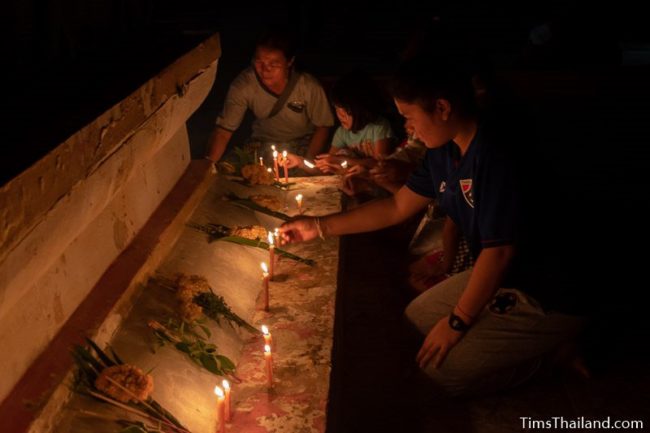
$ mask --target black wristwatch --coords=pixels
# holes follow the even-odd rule
[[[466,332],[470,327],[470,325],[469,325],[463,321],[460,317],[456,315],[452,312],[450,314],[448,323],[451,329],[461,332]]]

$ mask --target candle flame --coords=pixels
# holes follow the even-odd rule
[[[276,149],[275,145],[271,145],[271,149],[274,151],[276,151]]]
[[[275,236],[279,236],[279,228],[275,228],[274,230],[274,234]]]
[[[313,163],[307,160],[304,160],[303,162],[305,166],[306,166],[311,169],[312,169],[316,166]]]
[[[222,382],[223,389],[227,391],[230,390],[230,386],[229,381],[224,379]]]
[[[268,273],[268,268],[266,263],[264,262],[262,262],[261,265],[261,267],[264,273]]]
[[[285,159],[286,158],[288,153],[287,152],[285,149],[282,153],[282,155]]]
[[[215,394],[220,398],[223,398],[224,396],[224,392],[221,387],[217,386],[216,386],[214,390]]]
[[[341,167],[346,168],[348,167],[348,163],[347,161],[343,161],[341,164]]]
[[[264,347],[264,351],[265,353],[269,353],[269,354],[271,353],[271,349],[270,345],[266,344]]]
[[[263,334],[265,335],[269,335],[269,331],[267,326],[266,325],[262,325],[261,328]]]
[[[278,153],[275,149],[273,152],[273,158],[276,159],[277,159],[278,155]]]
[[[302,201],[303,197],[303,195],[302,194],[298,194],[298,196],[297,194],[295,198],[298,202]]]
[[[267,237],[268,239],[269,246],[274,246],[274,237],[273,233],[269,232]]]
[[[267,172],[272,173],[272,169],[271,168],[267,168]]]

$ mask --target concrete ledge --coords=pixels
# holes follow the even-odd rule
[[[105,341],[119,323],[119,319],[131,308],[131,302],[139,285],[167,254],[184,228],[185,222],[197,206],[208,187],[211,176],[206,161],[193,161],[185,173],[133,241],[106,271],[90,293],[43,352],[26,372],[0,407],[0,417],[3,421],[3,431],[18,433],[28,431],[30,425],[43,409],[46,403],[53,408],[44,412],[54,414],[63,401],[47,401],[73,365],[69,353],[70,347],[83,341],[83,335],[93,337],[100,334],[100,339]],[[42,424],[49,422],[41,419]]]
[[[6,354],[3,358],[3,374],[0,378],[0,401],[6,397],[30,365],[42,352],[97,283],[108,267],[129,245],[182,175],[189,163],[189,146],[185,122],[204,100],[215,79],[219,49],[218,36],[215,35],[177,61],[69,139],[27,171],[0,189],[0,342]]]

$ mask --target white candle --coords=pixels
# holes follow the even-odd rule
[[[268,386],[271,387],[273,386],[273,378],[272,357],[271,348],[268,344],[264,346],[264,355],[266,363]]]

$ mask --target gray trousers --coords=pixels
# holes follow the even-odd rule
[[[487,393],[517,386],[543,370],[548,364],[549,353],[560,345],[576,338],[584,326],[585,318],[553,312],[545,312],[534,299],[515,289],[499,289],[495,296],[511,293],[510,300],[515,299],[514,305],[510,304],[507,311],[487,305],[459,343],[451,349],[442,365],[436,370],[431,361],[423,370],[444,394],[451,396],[467,396]],[[427,290],[410,303],[405,312],[407,318],[423,336],[427,335],[435,324],[450,313],[465,288],[472,270],[470,269],[452,276]]]

